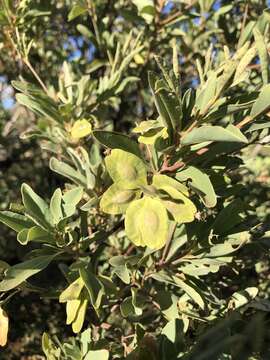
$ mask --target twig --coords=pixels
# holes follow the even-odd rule
[[[173,164],[174,165],[169,166],[167,160],[165,160],[161,168],[160,172],[174,172],[179,169],[185,166],[185,162],[181,161],[178,161]]]
[[[240,129],[241,128],[245,125],[252,121],[253,121],[253,117],[249,116],[246,116],[241,122],[236,125],[236,127]]]
[[[46,86],[43,81],[42,81],[40,77],[32,66],[30,62],[29,63],[28,59],[22,58],[22,60],[26,66],[27,66],[34,76],[39,83],[46,94],[50,97],[51,97],[51,96]]]
[[[157,9],[159,13],[163,11],[162,10],[165,4],[166,0],[158,0],[157,2],[158,4]]]
[[[198,150],[198,151],[190,156],[188,160],[184,161],[178,161],[173,164],[174,165],[169,166],[168,163],[168,159],[166,158],[163,163],[162,168],[161,166],[160,172],[174,172],[180,169],[197,156],[203,155],[204,154],[210,150],[209,146],[213,144],[213,142],[208,146]],[[253,121],[253,117],[247,116],[241,122],[236,125],[236,127],[240,129],[247,124],[252,121]],[[187,131],[187,132],[194,128],[196,124],[194,125],[193,126],[194,122],[191,129],[191,125],[190,127]]]
[[[182,15],[183,15],[183,11],[178,10],[173,14],[168,17],[162,21],[160,21],[159,25],[160,27],[166,25],[172,21],[173,21],[178,17]],[[198,0],[194,0],[192,3],[184,8],[184,11],[188,11],[189,10],[196,4]]]

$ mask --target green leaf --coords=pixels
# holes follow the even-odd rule
[[[211,8],[215,1],[216,0],[199,0],[199,3],[202,15],[203,13],[207,13]]]
[[[198,304],[201,309],[204,309],[205,306],[204,301],[201,295],[197,290],[194,285],[193,285],[189,282],[185,282],[179,278],[175,276],[173,278],[177,286],[181,287],[194,302]]]
[[[149,131],[140,136],[139,135],[138,141],[141,143],[148,145],[155,145],[156,141],[160,140],[159,139],[163,140],[168,139],[168,135],[167,128],[161,127],[163,128],[149,130]]]
[[[39,256],[30,260],[20,263],[7,269],[4,279],[0,283],[0,291],[8,291],[18,286],[25,281],[30,277],[38,273],[47,267],[50,263],[59,253],[51,255],[45,255]]]
[[[196,212],[197,212],[197,209],[193,202],[186,197],[182,194],[178,192],[177,197],[177,199],[172,199],[160,198],[167,209],[172,215],[174,219],[177,223],[188,223],[194,221]]]
[[[62,124],[62,116],[58,109],[57,103],[50,97],[44,93],[44,91],[37,87],[31,84],[24,81],[23,82],[19,81],[12,81],[13,87],[17,89],[24,94],[16,94],[16,98],[18,102],[25,106],[35,113],[40,116],[44,116],[49,118]]]
[[[141,192],[137,192],[133,190],[126,190],[121,188],[118,183],[115,184],[111,185],[102,196],[100,203],[100,207],[103,212],[110,214],[124,214],[130,202],[138,198]]]
[[[144,298],[138,293],[138,289],[136,288],[131,288],[132,299],[132,303],[134,310],[135,315],[137,316],[141,316],[143,314]]]
[[[55,241],[54,236],[47,231],[42,228],[38,226],[32,226],[27,232],[27,243],[33,241],[33,242],[46,243],[54,243]]]
[[[87,269],[87,270],[82,268],[81,270],[80,268],[80,275],[83,280],[84,284],[88,291],[91,302],[91,303],[95,309],[99,308],[101,304],[102,297],[104,294],[104,289],[103,285],[100,281],[91,271]]]
[[[53,157],[50,160],[50,166],[51,170],[65,177],[66,177],[75,183],[86,188],[87,188],[87,182],[86,177],[74,169],[74,168],[67,164]]]
[[[180,131],[182,127],[182,121],[181,123],[182,115],[182,107],[178,97],[174,92],[170,91],[166,91],[165,89],[161,89],[159,92],[160,99],[162,100],[164,107],[166,110],[171,123],[174,130],[176,131]]]
[[[188,186],[190,186],[194,191],[198,193],[202,200],[205,205],[210,208],[216,206],[217,200],[216,194],[210,179],[209,176],[200,170],[192,166],[190,166],[181,171],[176,174],[176,178],[180,181],[188,181]]]
[[[17,241],[22,245],[26,245],[28,243],[27,239],[28,231],[30,230],[26,229],[24,229],[20,231],[17,235]]]
[[[80,277],[74,281],[60,294],[59,298],[59,302],[62,303],[73,300],[75,300],[79,299],[79,297],[84,286],[84,283],[82,278]]]
[[[168,90],[167,86],[163,80],[158,77],[155,73],[149,71],[148,76],[148,80],[152,93],[154,97],[156,107],[161,118],[164,126],[168,129],[168,132],[170,136],[172,135],[173,127],[173,126],[170,114],[164,101],[164,97],[162,97],[167,90],[168,92]]]
[[[241,35],[238,42],[238,47],[241,48],[247,41],[251,39],[252,35],[253,28],[255,27],[256,23],[256,21],[249,21],[243,30],[242,32],[241,30]]]
[[[200,114],[204,114],[204,113],[208,108],[211,103],[215,97],[217,90],[217,77],[216,73],[213,72],[209,77],[206,82],[199,87],[196,93],[196,107],[200,110]]]
[[[190,119],[193,108],[195,104],[195,93],[194,89],[190,88],[184,94],[182,100],[182,109],[183,121],[184,125],[187,124],[187,123]]]
[[[22,197],[23,203],[25,207],[26,214],[30,216],[38,225],[42,226],[45,230],[48,229],[52,229],[53,227],[53,221],[49,206],[45,201],[32,190],[30,186],[24,183],[21,188]]]
[[[12,229],[17,232],[20,232],[21,230],[31,228],[29,227],[33,226],[33,222],[30,220],[25,216],[20,214],[14,213],[10,211],[1,211],[0,214],[0,221]]]
[[[194,129],[182,138],[181,143],[184,145],[190,145],[208,141],[232,142],[241,143],[247,143],[248,141],[245,136],[241,132],[241,131],[232,125],[228,126],[227,128],[223,128],[220,126],[213,126],[205,125]]]
[[[83,6],[79,5],[75,5],[75,7],[74,5],[68,15],[68,21],[71,21],[77,17],[85,13],[86,11],[87,13],[87,8]]]
[[[78,312],[78,310],[81,304],[81,300],[77,299],[75,300],[71,300],[67,301],[66,306],[66,312],[67,316],[66,320],[66,324],[69,325],[74,321]]]
[[[248,73],[246,70],[248,66],[256,55],[257,54],[257,50],[255,46],[253,46],[247,51],[241,59],[236,69],[235,75],[234,76],[234,80],[232,86],[239,82],[239,79],[243,74]]]
[[[114,281],[110,277],[102,275],[100,275],[99,274],[98,279],[103,285],[106,297],[108,294],[108,296],[113,295],[117,295],[119,290],[116,285]]]
[[[166,139],[168,138],[168,134],[167,129],[162,126],[159,120],[149,120],[147,121],[143,121],[137,126],[133,129],[134,134],[135,133],[139,133],[142,135],[138,137],[138,142],[150,145],[154,145],[156,141],[159,137]]]
[[[266,121],[268,122],[259,123],[255,124],[257,123],[251,125],[246,131],[246,133],[247,133],[260,130],[265,129],[270,127],[270,121]]]
[[[218,214],[215,219],[214,223],[212,225],[213,232],[216,234],[225,234],[231,231],[235,226],[239,224],[243,221],[243,217],[242,214],[246,208],[246,206],[241,199],[235,199],[230,203],[225,206]]]
[[[193,222],[195,214],[197,210],[196,207],[191,200],[189,200],[187,196],[182,193],[188,194],[187,188],[176,180],[165,175],[154,175],[153,180],[153,185],[159,190],[158,194],[160,199],[167,209],[171,214],[176,222],[181,223]],[[178,191],[181,188],[182,192]]]
[[[234,310],[246,305],[247,304],[251,302],[257,295],[259,290],[255,287],[249,287],[245,289],[245,290],[233,293],[229,302],[228,307],[229,309],[233,309]]]
[[[115,267],[114,268],[112,272],[113,273],[115,273],[125,284],[129,284],[130,283],[130,279],[129,272],[127,266],[128,260],[126,257],[122,256],[115,256],[111,258],[110,258],[109,262],[111,266]]]
[[[54,224],[58,224],[59,222],[63,217],[62,208],[62,193],[60,188],[59,188],[57,189],[56,189],[51,199],[50,204],[50,209],[53,219]]]
[[[94,206],[96,206],[99,200],[97,199],[99,198],[94,197],[92,198],[79,208],[83,211],[87,211],[86,212],[91,210]]]
[[[137,246],[147,246],[152,249],[158,249],[164,246],[168,238],[168,218],[166,209],[162,202],[158,199],[153,199],[146,196],[143,198],[132,202],[127,209],[125,220],[125,228],[128,238]]]
[[[46,356],[48,360],[58,360],[60,356],[61,352],[61,349],[56,347],[52,340],[50,338],[48,334],[44,332],[42,336],[42,349]]]
[[[133,4],[134,3],[138,10],[138,14],[149,24],[152,23],[153,20],[155,15],[155,9],[153,0],[132,0]]]
[[[157,120],[146,120],[148,121],[143,121],[138,124],[140,125],[138,125],[132,130],[134,133],[138,133],[143,134],[149,131],[150,130],[157,129],[159,130],[163,128],[159,121]]]
[[[208,259],[215,258],[225,257],[228,255],[238,250],[238,248],[234,248],[227,240],[227,242],[220,244],[212,245],[209,249],[205,250],[202,249],[202,253],[197,255],[203,257],[206,262],[207,260],[209,265],[210,260]]]
[[[77,334],[78,333],[81,331],[84,321],[85,317],[86,310],[87,308],[88,301],[89,300],[85,299],[83,300],[82,300],[79,308],[77,312],[76,317],[72,324],[72,328],[73,332]]]
[[[71,137],[76,140],[86,137],[90,135],[92,131],[92,127],[91,123],[87,120],[86,119],[76,120],[72,127],[70,133],[71,133]]]
[[[155,302],[157,302],[158,303],[163,314],[168,321],[178,318],[179,318],[178,307],[178,297],[170,292],[171,291],[167,291],[161,290],[163,291],[158,291],[154,298]]]
[[[86,355],[84,359],[85,360],[109,360],[109,354],[108,350],[103,349],[101,350],[90,350]]]
[[[217,11],[215,10],[214,17],[217,21],[219,17],[229,12],[233,7],[233,5],[227,5],[220,7]]]
[[[146,168],[142,160],[133,154],[119,149],[113,149],[110,155],[105,158],[106,168],[109,174],[113,181],[117,183],[120,182],[123,189],[134,189],[147,184],[147,175]]]
[[[185,195],[188,196],[188,188],[175,179],[166,175],[155,174],[153,177],[152,181],[152,185],[156,188],[161,190],[168,187],[168,186],[172,187],[176,190],[179,191]]]
[[[235,73],[238,63],[238,61],[232,60],[227,60],[224,66],[224,67],[222,75],[218,77],[217,82],[217,87],[215,99],[218,99],[227,88],[232,85],[231,84],[233,79],[234,72]]]
[[[127,268],[126,264],[124,265],[115,267],[112,272],[113,273],[119,277],[125,284],[130,284],[130,277],[129,272]]]
[[[111,149],[119,149],[132,153],[137,156],[141,158],[141,155],[139,147],[137,143],[129,137],[126,135],[119,133],[115,132],[98,130],[94,130],[92,133],[98,142],[107,147]]]
[[[256,48],[257,48],[260,60],[261,69],[262,73],[262,77],[264,85],[267,85],[269,82],[269,58],[267,46],[263,36],[257,27],[255,27],[253,31],[253,36],[254,34]]]
[[[170,276],[163,271],[160,271],[160,272],[152,274],[151,277],[158,281],[167,283],[182,288],[186,294],[198,304],[201,309],[204,309],[205,306],[204,301],[202,297],[197,290],[194,285],[189,282],[181,280],[179,277],[174,276]]]
[[[62,203],[64,213],[67,217],[71,216],[75,213],[76,209],[77,204],[78,205],[82,198],[83,194],[83,188],[79,186],[80,187],[75,187],[65,192],[62,198],[63,200],[63,205]]]
[[[175,229],[173,234],[173,238],[171,239],[170,248],[166,258],[167,261],[171,259],[176,256],[185,244],[187,243],[188,239],[186,232],[185,225],[183,224],[178,224]]]
[[[75,187],[69,190],[64,193],[63,198],[64,203],[71,205],[69,206],[74,206],[79,205],[77,204],[81,201],[83,194],[83,188],[81,187]]]
[[[183,324],[180,319],[172,319],[166,324],[162,330],[161,334],[167,337],[167,339],[172,343],[170,344],[175,344],[177,341],[182,340],[183,332]]]
[[[124,299],[120,306],[121,315],[124,317],[133,316],[135,315],[135,312],[134,307],[132,302],[132,298],[131,296]]]
[[[269,100],[270,96],[270,84],[268,84],[263,86],[259,95],[257,99],[252,107],[250,114],[250,116],[253,120],[254,119],[258,117],[261,116],[265,113],[270,109],[270,104]]]

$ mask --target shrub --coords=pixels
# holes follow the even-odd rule
[[[21,186],[21,198],[0,213],[0,221],[16,232],[18,244],[26,248],[26,257],[13,266],[1,261],[0,344],[5,346],[8,326],[8,301],[22,293],[38,292],[41,297],[54,299],[66,308],[66,326],[72,329],[75,337],[60,340],[45,331],[42,338],[42,347],[47,359],[200,359],[260,359],[270,353],[264,338],[270,335],[264,330],[269,305],[266,288],[270,281],[263,273],[267,267],[264,253],[268,250],[267,228],[265,204],[258,204],[246,163],[251,151],[267,151],[270,101],[268,41],[269,14],[267,10],[258,15],[263,7],[258,0],[253,4],[201,1],[171,2],[144,0],[128,2],[94,2],[53,2],[45,9],[41,3],[32,10],[32,1],[21,2],[13,8],[8,1],[4,1],[0,19],[8,35],[4,40],[11,45],[16,57],[28,72],[23,78],[12,80],[17,103],[35,114],[34,120],[21,137],[25,143],[36,137],[42,148],[42,153],[60,186],[51,190],[50,198],[25,182]],[[79,33],[93,52],[88,63],[82,55],[77,61],[65,61],[58,77],[57,62],[40,33],[42,24],[48,25],[48,44],[53,44],[53,11],[65,10],[69,8],[68,23],[73,42],[78,41]],[[58,266],[62,276],[41,278],[51,268]],[[36,72],[31,52],[39,54],[38,67],[45,77]],[[90,31],[86,24],[90,18],[92,22]],[[268,201],[264,194],[261,202]],[[45,72],[54,69],[51,75]]]

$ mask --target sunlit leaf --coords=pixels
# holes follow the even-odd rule
[[[160,189],[164,189],[164,187],[168,187],[169,186],[174,188],[178,191],[179,191],[185,195],[188,196],[188,188],[177,180],[173,178],[166,175],[156,174],[153,177],[152,184],[155,188]]]
[[[207,207],[213,207],[216,205],[217,199],[214,188],[208,175],[199,169],[192,166],[190,166],[182,171],[176,174],[176,178],[182,181],[188,181],[188,185],[192,189],[197,192],[202,199],[204,203]]]
[[[117,183],[112,185],[111,185],[102,196],[100,203],[100,207],[103,212],[111,214],[120,214],[125,213],[126,210],[130,202],[138,198],[139,193],[133,190],[126,190],[121,187],[121,184]]]
[[[53,221],[49,206],[46,202],[45,200],[44,200],[32,190],[30,186],[26,184],[23,184],[21,188],[22,198],[24,206],[25,206],[26,212],[37,224],[42,226],[45,230],[47,229],[51,229],[52,227]]]
[[[9,327],[9,319],[7,314],[0,306],[0,346],[5,346],[7,342],[8,333]]]
[[[79,5],[74,5],[68,15],[68,21],[70,21],[83,14],[87,11],[87,8],[78,4]]]
[[[10,211],[1,211],[0,214],[0,221],[11,228],[17,232],[19,232],[24,229],[31,228],[29,227],[33,226],[33,222],[30,220],[25,216],[20,214],[14,213]]]
[[[101,303],[102,297],[104,294],[104,289],[103,285],[97,277],[89,270],[83,269],[84,268],[80,269],[80,275],[86,288],[87,288],[90,298],[92,304],[95,309],[99,308]]]
[[[92,130],[92,127],[90,122],[85,119],[81,119],[83,120],[77,120],[74,124],[71,129],[71,137],[75,139],[79,139],[87,136],[91,134]]]
[[[138,144],[132,139],[126,135],[119,133],[109,131],[101,130],[93,130],[93,135],[97,140],[99,142],[103,145],[109,148],[114,149],[120,149],[124,151],[130,152],[139,157],[141,156],[140,150]]]
[[[152,249],[158,249],[164,246],[168,238],[168,218],[166,209],[160,200],[147,197],[132,202],[127,209],[125,220],[125,228],[128,238],[137,246],[147,246]]]
[[[270,94],[270,84],[268,84],[263,86],[259,95],[259,96],[252,107],[250,114],[250,116],[253,120],[254,119],[262,115],[267,112],[270,108],[270,104],[269,100]]]
[[[68,300],[66,304],[66,312],[67,316],[66,320],[66,324],[69,325],[74,321],[78,312],[79,306],[80,308],[81,300],[77,299],[75,300]]]
[[[88,301],[89,300],[86,299],[82,300],[80,305],[77,311],[76,317],[74,321],[72,323],[72,329],[74,333],[79,333],[81,330],[84,322],[86,310],[87,308]]]
[[[50,263],[58,254],[52,255],[43,255],[24,262],[19,263],[7,269],[4,279],[0,283],[0,291],[7,291],[12,289],[18,286],[30,277],[36,274],[46,268]]]
[[[205,125],[194,129],[182,138],[181,143],[184,145],[188,145],[195,144],[208,141],[233,142],[248,143],[248,141],[244,135],[242,134],[240,130],[236,128],[231,125],[231,126],[227,128],[223,128],[219,126],[211,126]]]
[[[105,157],[105,162],[107,170],[110,176],[114,182],[121,182],[121,187],[124,189],[134,189],[147,184],[146,172],[146,168],[142,160],[136,156],[132,154],[119,149],[114,149],[109,156]]]
[[[84,286],[84,283],[81,277],[80,277],[73,282],[60,294],[59,298],[59,302],[61,303],[69,301],[78,299],[82,290]]]

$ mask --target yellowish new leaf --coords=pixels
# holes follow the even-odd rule
[[[147,246],[152,249],[159,249],[164,246],[168,238],[168,218],[166,209],[161,200],[145,196],[144,198],[132,202],[127,209],[125,221],[125,227],[126,233],[130,240],[137,246]]]
[[[78,298],[77,300],[73,300],[67,301],[66,306],[66,312],[67,316],[66,320],[66,324],[69,325],[75,320],[78,310],[80,306],[81,302]]]
[[[92,127],[90,123],[90,122],[85,119],[81,119],[83,120],[78,120],[76,121],[71,129],[71,137],[74,139],[79,139],[88,136],[92,131]]]
[[[9,325],[9,319],[5,311],[0,307],[0,346],[5,346],[7,342],[8,333]]]
[[[173,178],[166,175],[162,175],[158,174],[153,176],[152,185],[157,189],[163,190],[166,186],[166,188],[169,186],[173,188],[187,196],[189,195],[187,187],[178,181]]]
[[[123,189],[119,183],[110,186],[107,190],[103,195],[100,202],[100,207],[103,212],[110,214],[124,214],[130,202],[139,197],[140,192],[132,190],[124,189]]]
[[[87,308],[88,301],[87,299],[83,299],[81,303],[77,313],[77,315],[73,323],[72,324],[72,329],[74,333],[79,333],[81,330],[84,322],[86,310]]]
[[[60,294],[59,298],[59,302],[62,303],[72,300],[74,300],[78,299],[82,290],[84,285],[83,281],[80,277],[73,282]]]
[[[133,154],[119,149],[113,149],[110,155],[105,158],[106,167],[113,181],[117,183],[121,181],[121,187],[124,189],[134,189],[139,187],[143,185],[147,185],[147,173],[146,168],[143,162],[140,158]]]

